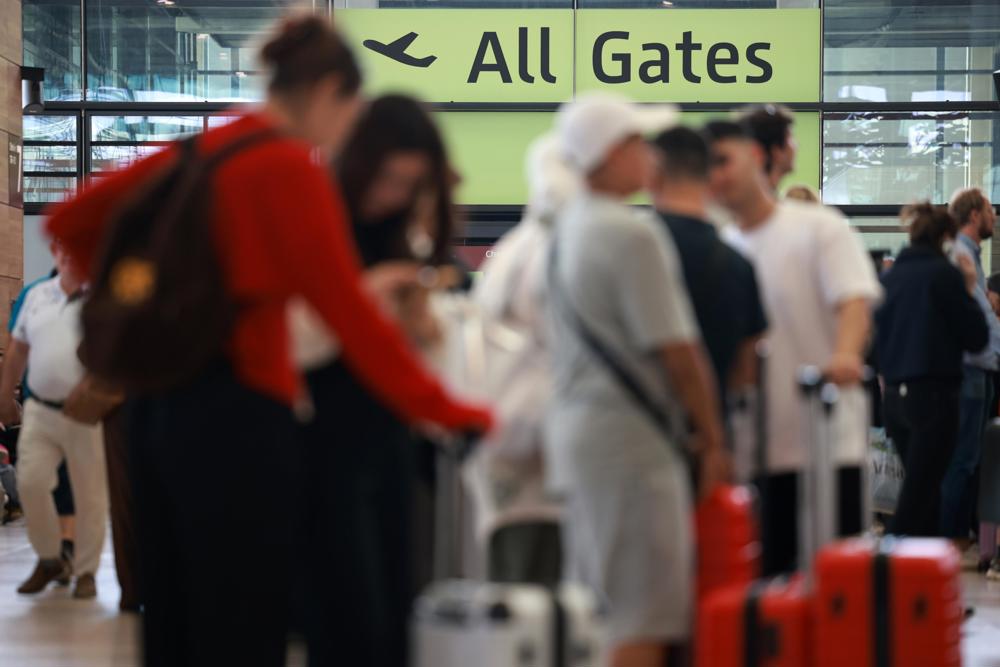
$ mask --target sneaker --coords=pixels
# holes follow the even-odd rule
[[[77,577],[76,584],[73,593],[73,597],[77,599],[90,599],[95,598],[97,594],[95,578],[93,574],[86,573]]]
[[[987,580],[992,581],[1000,581],[1000,559],[994,559],[990,568],[986,573]]]
[[[52,582],[62,578],[68,575],[68,567],[66,563],[60,559],[40,559],[35,569],[31,575],[16,591],[21,594],[36,594],[42,591]]]

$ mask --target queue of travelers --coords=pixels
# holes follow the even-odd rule
[[[993,205],[980,189],[961,189],[946,207],[919,202],[901,212],[910,243],[881,276],[848,221],[804,185],[779,194],[795,163],[794,115],[772,104],[689,128],[671,106],[641,106],[611,94],[585,93],[561,107],[549,132],[532,146],[526,164],[530,194],[523,220],[501,240],[471,294],[445,297],[464,281],[450,250],[461,230],[455,190],[461,182],[433,116],[419,101],[398,94],[363,100],[361,69],[342,36],[321,18],[287,18],[260,52],[271,73],[266,103],[238,119],[100,180],[54,210],[46,223],[59,273],[29,292],[14,322],[0,377],[0,421],[8,430],[21,423],[16,479],[0,456],[0,484],[25,519],[38,562],[18,591],[25,595],[74,581],[73,597],[93,599],[109,504],[123,610],[141,613],[145,665],[284,665],[290,632],[304,639],[311,665],[402,665],[408,663],[408,620],[422,579],[412,568],[425,522],[414,512],[419,449],[449,432],[511,447],[474,458],[498,488],[483,550],[494,582],[583,582],[607,601],[611,666],[683,665],[695,621],[693,504],[722,482],[752,483],[759,489],[764,575],[790,574],[798,565],[798,493],[806,463],[804,418],[795,393],[797,368],[816,365],[842,390],[835,421],[839,535],[861,534],[871,525],[865,499],[869,417],[865,364],[873,362],[884,389],[883,420],[907,472],[889,534],[946,537],[977,553],[977,566],[999,579],[996,472],[981,443],[998,404],[994,389],[1000,358],[1000,297],[986,278],[979,250],[997,223]],[[233,312],[215,352],[180,381],[132,388],[103,379],[86,351],[109,310],[159,302],[176,268],[118,255],[121,211],[153,182],[204,164],[206,234],[215,249],[221,299]],[[503,385],[514,397],[460,398],[438,374],[442,347],[455,333],[441,313],[445,298],[465,298],[485,324],[520,331],[532,381]],[[734,399],[757,385],[765,396],[766,442],[749,442],[735,434]],[[64,460],[75,503],[74,548],[65,546],[52,495]],[[247,507],[246,489],[265,461],[272,502]],[[182,367],[195,350],[164,351]],[[14,399],[19,382],[25,395],[23,414]],[[634,205],[643,193],[653,207]],[[720,230],[719,211],[732,221]]]

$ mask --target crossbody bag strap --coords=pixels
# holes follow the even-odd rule
[[[550,246],[548,266],[550,288],[554,300],[568,318],[579,338],[604,367],[617,381],[625,392],[644,413],[685,461],[689,461],[689,454],[678,442],[672,429],[670,418],[650,396],[642,384],[625,366],[618,358],[615,352],[590,328],[570,302],[558,276],[558,251],[554,235]]]

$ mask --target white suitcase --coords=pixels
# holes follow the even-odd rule
[[[580,586],[567,584],[554,591],[535,585],[495,584],[465,580],[447,580],[432,584],[417,602],[414,623],[414,664],[420,667],[598,667],[603,659],[602,615],[594,595]]]
[[[416,667],[600,667],[604,658],[604,612],[594,592],[576,584],[564,584],[553,590],[537,585],[504,584],[456,578],[461,568],[458,556],[462,544],[461,497],[458,470],[461,458],[470,448],[463,446],[439,447],[435,533],[435,567],[437,580],[428,587],[417,600],[411,628],[412,664]]]

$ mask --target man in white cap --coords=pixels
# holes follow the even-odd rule
[[[621,98],[602,94],[582,97],[564,106],[557,119],[557,132],[563,153],[584,183],[557,220],[550,263],[549,307],[553,323],[554,400],[548,417],[546,444],[551,486],[565,497],[566,562],[569,576],[596,588],[609,602],[613,666],[663,666],[676,648],[688,643],[693,613],[694,541],[691,528],[692,493],[687,452],[697,452],[703,493],[729,472],[715,386],[688,298],[674,244],[652,215],[630,207],[627,201],[644,187],[653,160],[643,134],[665,128],[677,117],[673,109],[642,109]]]

